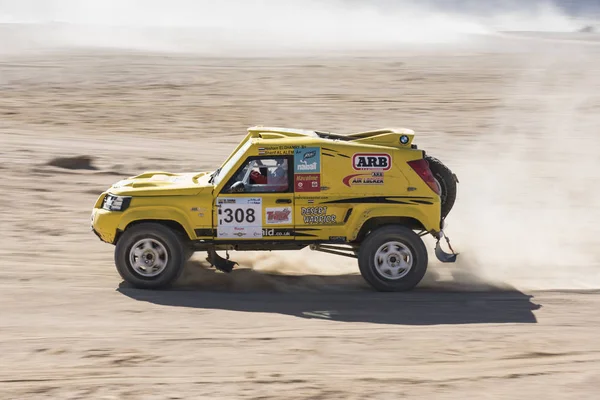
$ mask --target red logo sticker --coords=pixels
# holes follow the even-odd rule
[[[320,174],[294,174],[294,184],[296,192],[320,192]]]
[[[287,207],[278,207],[274,208],[266,208],[266,224],[292,224],[292,212],[291,208]]]

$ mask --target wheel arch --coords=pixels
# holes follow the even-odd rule
[[[170,219],[140,219],[131,221],[126,225],[122,228],[118,228],[114,243],[116,244],[123,232],[132,227],[144,223],[154,223],[159,224],[171,229],[181,237],[185,241],[191,241],[192,239],[182,224],[178,221]]]
[[[357,235],[355,241],[358,242],[362,242],[369,233],[384,226],[393,225],[399,225],[407,227],[413,230],[426,230],[426,229],[422,222],[415,218],[404,216],[388,216],[384,217],[373,217],[364,222]]]

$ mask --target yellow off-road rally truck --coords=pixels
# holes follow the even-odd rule
[[[304,248],[357,258],[359,270],[366,282],[378,291],[408,291],[422,280],[428,265],[428,253],[422,237],[431,234],[436,240],[435,255],[443,262],[454,262],[457,256],[450,246],[451,254],[441,250],[440,242],[444,235],[444,221],[455,203],[458,179],[450,169],[414,144],[414,131],[407,129],[384,129],[346,134],[300,129],[264,127],[249,127],[246,136],[217,170],[185,173],[158,171],[147,172],[117,182],[97,198],[91,217],[91,229],[103,241],[115,246],[114,258],[117,270],[123,279],[134,287],[152,289],[167,288],[179,277],[187,260],[197,251],[207,251],[210,264],[222,272],[231,272],[237,263],[221,256],[216,251],[297,250]]]

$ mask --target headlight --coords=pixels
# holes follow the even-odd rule
[[[131,201],[131,196],[119,196],[107,194],[104,199],[102,204],[102,208],[106,210],[113,211],[123,211],[128,208]]]

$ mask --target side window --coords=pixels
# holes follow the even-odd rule
[[[289,167],[290,163],[288,157],[256,157],[248,160],[233,176],[224,189],[226,193],[281,193],[290,192],[292,187],[290,183],[290,172]]]

